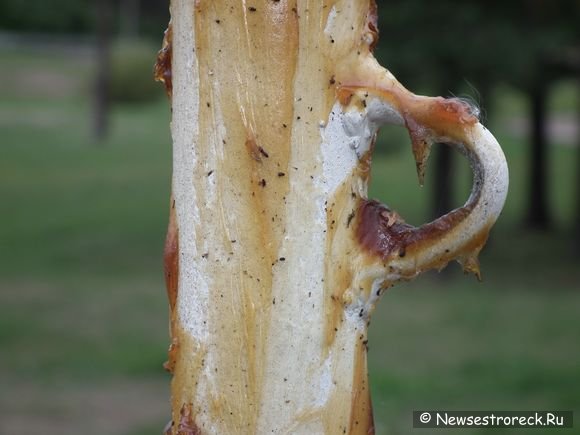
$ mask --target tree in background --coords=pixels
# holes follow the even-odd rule
[[[5,31],[27,33],[58,34],[65,35],[89,35],[94,31],[97,24],[97,14],[91,0],[51,0],[48,7],[46,0],[1,0],[0,5],[0,30]],[[159,29],[167,24],[169,12],[169,2],[156,0],[111,0],[112,8],[112,30],[114,34],[130,35],[150,38],[157,40],[159,36]]]
[[[387,64],[393,72],[418,89],[447,96],[456,96],[468,85],[481,91],[473,100],[477,104],[489,101],[490,90],[495,77],[501,69],[497,64],[492,68],[493,59],[486,57],[486,43],[497,37],[494,28],[481,26],[484,5],[473,1],[462,2],[444,1],[438,2],[436,8],[426,8],[424,2],[417,0],[397,0],[389,2],[389,14],[380,15],[382,42],[379,46],[378,57]],[[432,189],[431,217],[450,211],[454,204],[453,179],[455,174],[454,153],[447,147],[438,147],[432,151],[435,155],[433,161],[434,182]]]
[[[576,217],[574,225],[573,224],[576,234],[575,252],[580,257],[580,61],[577,64],[577,82],[579,98],[578,99],[576,117],[578,125],[576,145],[577,147],[577,168],[576,177],[577,175],[576,184]],[[577,59],[580,60],[580,53],[577,53]]]
[[[439,1],[436,8],[427,8],[421,0],[391,0],[389,4],[389,13],[380,16],[382,40],[378,55],[396,75],[420,89],[443,89],[444,94],[453,95],[469,81],[478,91],[474,99],[489,107],[491,90],[499,83],[507,82],[525,92],[529,97],[531,107],[529,189],[528,207],[525,220],[531,227],[547,228],[550,221],[548,190],[548,169],[549,157],[546,134],[546,103],[549,86],[554,79],[545,61],[546,57],[571,45],[579,45],[577,26],[580,19],[580,3],[570,0],[555,2],[544,0],[518,0],[511,2],[483,2],[472,0],[457,2],[447,0]],[[452,168],[451,156],[436,157],[433,214],[450,205],[453,192],[449,190],[449,172]]]
[[[493,88],[499,83],[508,83],[528,94],[530,106],[530,128],[527,208],[524,219],[529,226],[536,228],[547,228],[551,222],[549,192],[549,150],[545,124],[547,111],[546,104],[552,82],[561,78],[562,74],[553,74],[550,58],[567,49],[580,46],[580,33],[577,29],[580,18],[580,2],[573,0],[516,0],[508,2],[467,0],[460,2],[445,0],[438,1],[436,8],[428,8],[423,0],[388,0],[388,12],[380,15],[382,38],[378,47],[378,56],[398,77],[425,93],[434,93],[448,96],[460,94],[468,84],[477,91],[471,96],[489,113]],[[5,0],[0,3],[0,28],[4,30],[52,33],[90,33],[97,25],[97,14],[93,14],[88,0],[52,0],[49,8],[44,0]],[[113,14],[112,23],[113,33],[119,27],[122,33],[157,38],[168,17],[168,2],[155,0],[113,0],[114,7],[123,13]],[[436,147],[433,169],[435,177],[431,215],[436,215],[442,210],[448,210],[455,203],[448,178],[453,176],[453,155],[442,147]]]
[[[110,85],[110,72],[112,28],[112,2],[109,0],[95,0],[95,7],[96,35],[96,69],[94,93],[94,136],[97,141],[102,141],[107,135],[109,123],[108,121],[109,113],[110,97],[109,93]]]
[[[530,155],[528,203],[525,221],[531,229],[546,229],[551,227],[552,221],[551,205],[549,195],[550,163],[549,140],[547,136],[548,102],[550,88],[555,81],[569,74],[562,71],[561,67],[552,60],[560,57],[572,47],[580,47],[580,40],[577,28],[580,17],[580,3],[572,0],[553,2],[546,0],[522,0],[511,3],[505,13],[514,24],[515,32],[511,35],[516,46],[511,47],[511,61],[506,69],[510,77],[511,83],[525,91],[530,100]]]
[[[131,38],[135,38],[139,36],[140,21],[141,9],[140,0],[120,0],[120,30],[119,32],[122,37]]]
[[[549,162],[549,156],[547,132],[547,105],[549,84],[539,79],[529,91],[530,105],[530,121],[531,125],[530,134],[530,181],[528,193],[528,208],[526,220],[529,227],[536,229],[547,229],[550,225],[551,220],[549,208],[548,187],[549,174],[548,170]]]
[[[45,0],[1,0],[0,5],[0,28],[4,31],[23,32],[72,34],[85,33],[89,32],[94,22],[93,13],[90,0],[51,0],[50,4]]]

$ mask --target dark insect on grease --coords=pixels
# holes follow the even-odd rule
[[[269,158],[269,154],[265,151],[263,147],[259,146],[258,145],[258,149],[260,153],[260,155],[261,153],[264,157]]]
[[[348,228],[350,225],[352,221],[355,216],[355,210],[352,210],[352,211],[349,215],[347,219],[346,227]]]

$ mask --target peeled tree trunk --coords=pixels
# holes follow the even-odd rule
[[[405,89],[371,54],[377,40],[376,8],[373,0],[296,1],[171,0],[172,19],[156,69],[157,78],[165,83],[172,100],[173,172],[170,220],[165,250],[166,275],[171,311],[171,343],[167,368],[173,373],[171,434],[366,434],[374,432],[367,373],[367,326],[384,288],[458,259],[466,270],[479,274],[477,256],[504,203],[509,178],[502,150],[468,105],[459,100],[416,96]],[[383,124],[405,125],[409,131],[421,180],[431,143],[447,143],[457,148],[470,160],[474,173],[473,193],[463,207],[418,228],[409,225],[384,205],[366,198],[376,130]]]

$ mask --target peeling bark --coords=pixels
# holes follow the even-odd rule
[[[478,273],[477,256],[501,210],[507,190],[507,168],[500,147],[463,101],[416,96],[408,91],[371,56],[377,40],[376,5],[370,0],[271,1],[207,0],[171,0],[172,23],[159,56],[155,77],[165,84],[172,101],[173,170],[171,212],[165,252],[166,277],[171,311],[171,346],[167,369],[172,371],[172,421],[166,433],[226,434],[230,433],[363,434],[374,433],[366,360],[368,322],[383,288],[458,259],[467,270]],[[408,127],[421,181],[432,142],[450,143],[468,157],[475,174],[473,192],[465,206],[418,228],[407,225],[396,213],[366,197],[372,152],[378,127],[389,123]]]

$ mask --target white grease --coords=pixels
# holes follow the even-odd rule
[[[335,4],[330,11],[328,15],[328,16],[324,32],[327,36],[331,36],[332,34],[332,30],[334,26],[337,15],[337,10]]]
[[[193,18],[194,16],[192,2],[176,2],[175,8],[180,10],[173,13],[174,38],[173,43],[174,56],[172,62],[174,92],[172,101],[173,117],[171,125],[174,146],[173,159],[173,172],[172,189],[175,201],[177,226],[179,233],[179,268],[177,310],[179,322],[186,331],[197,340],[206,340],[208,336],[208,328],[204,320],[208,311],[209,286],[202,266],[199,262],[200,255],[196,245],[196,230],[200,225],[200,215],[194,185],[193,170],[199,163],[194,145],[199,135],[199,124],[197,120],[199,112],[199,81],[197,60],[193,50],[195,38]]]
[[[323,167],[323,188],[326,195],[332,194],[350,175],[357,166],[360,160],[369,150],[373,139],[380,126],[386,124],[403,125],[404,121],[402,116],[389,104],[375,97],[368,97],[367,106],[363,111],[356,108],[350,108],[345,111],[340,103],[336,102],[332,109],[327,124],[321,124]]]

